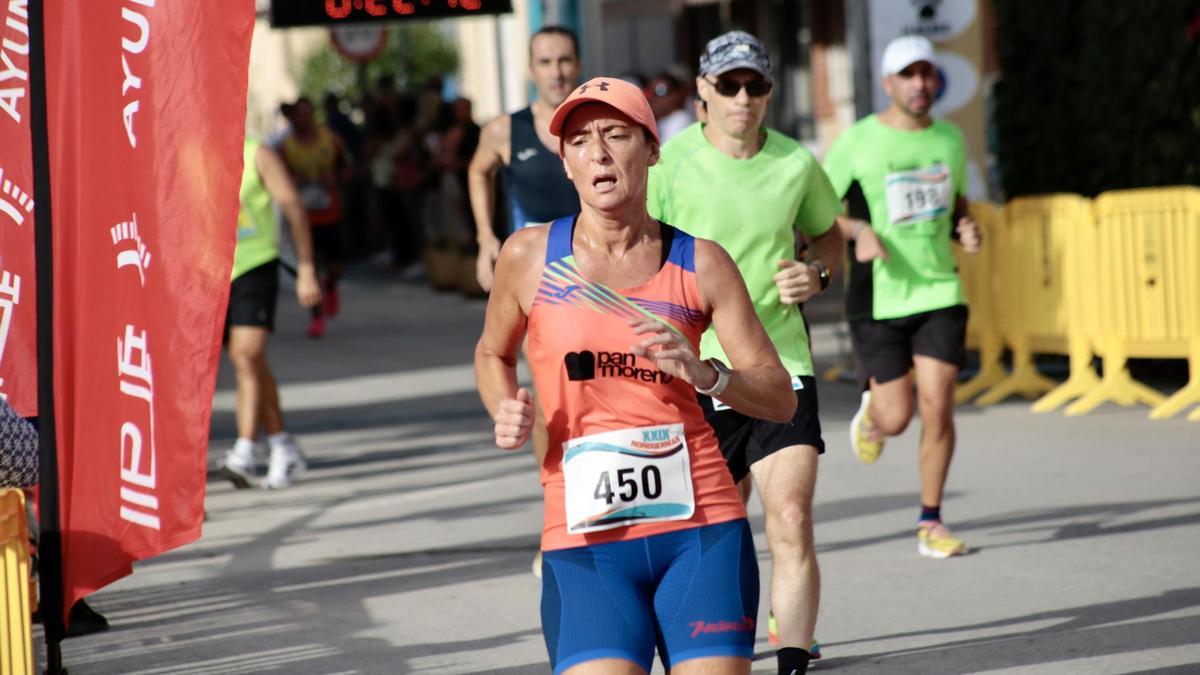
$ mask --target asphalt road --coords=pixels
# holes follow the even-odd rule
[[[490,425],[473,389],[470,359],[482,320],[483,303],[387,279],[364,267],[345,287],[343,310],[321,342],[304,338],[304,314],[285,296],[270,355],[282,387],[288,423],[309,456],[310,470],[299,484],[284,492],[236,491],[217,477],[209,481],[205,533],[199,541],[136,566],[135,574],[93,595],[92,604],[110,617],[111,630],[64,642],[64,657],[72,675],[178,673],[547,673],[538,615],[539,584],[529,571],[540,525],[540,491],[531,456],[492,448]],[[1024,401],[959,409],[959,445],[943,516],[972,546],[971,555],[943,562],[916,555],[917,490],[915,456],[919,423],[889,445],[877,466],[860,466],[847,449],[846,430],[858,398],[851,383],[820,386],[821,413],[829,449],[822,461],[814,514],[824,590],[818,631],[826,656],[814,670],[854,673],[1200,673],[1200,425],[1178,419],[1151,423],[1144,409],[1107,407],[1082,418],[1032,414]],[[234,439],[231,372],[223,362],[213,414],[211,459],[215,462]],[[832,323],[813,327],[819,370],[835,362],[842,346]],[[774,672],[772,653],[761,630],[754,672]],[[751,503],[756,540],[763,545],[761,508]],[[1181,384],[1183,373],[1167,372],[1164,388]],[[760,552],[764,592],[771,561]]]

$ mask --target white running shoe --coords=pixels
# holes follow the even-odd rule
[[[307,466],[301,451],[294,441],[290,440],[272,444],[268,472],[262,483],[263,489],[284,489],[291,486],[294,478],[305,471]]]
[[[238,489],[250,488],[256,476],[256,462],[252,453],[248,455],[235,449],[227,452],[221,466],[222,474]]]

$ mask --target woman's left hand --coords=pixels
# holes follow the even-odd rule
[[[650,335],[647,339],[633,346],[631,350],[636,356],[649,359],[659,370],[673,377],[680,377],[693,386],[708,387],[715,383],[717,375],[713,367],[699,359],[692,346],[684,337],[660,320],[653,318],[632,319],[629,323],[636,335]]]

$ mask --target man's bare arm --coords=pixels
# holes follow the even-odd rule
[[[477,229],[476,235],[479,251],[476,263],[477,280],[485,291],[490,291],[493,283],[494,268],[500,251],[500,243],[494,232],[493,216],[495,205],[495,176],[500,167],[507,163],[511,131],[511,116],[503,115],[484,126],[477,149],[468,167],[468,185],[470,202]]]
[[[260,146],[256,154],[255,163],[257,171],[273,201],[278,205],[289,223],[297,255],[297,295],[302,306],[311,307],[320,301],[320,292],[316,277],[313,246],[309,221],[295,187],[283,162],[275,152],[265,146]]]

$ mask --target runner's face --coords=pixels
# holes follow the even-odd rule
[[[531,76],[540,98],[552,107],[557,107],[571,92],[579,76],[580,66],[573,42],[567,36],[555,34],[541,34],[533,39],[530,50],[530,66]]]
[[[756,135],[764,120],[768,103],[771,99],[771,93],[761,96],[751,96],[745,87],[746,83],[764,80],[763,75],[748,69],[739,69],[722,74],[717,78],[710,75],[704,75],[696,79],[699,94],[707,103],[708,124],[713,125],[723,133],[733,138],[748,139]],[[729,81],[743,86],[732,96],[722,96],[713,83],[719,80]]]
[[[594,208],[607,211],[617,210],[633,203],[641,204],[644,208],[648,170],[658,159],[658,145],[646,139],[646,132],[641,126],[610,106],[597,103],[590,103],[581,106],[569,115],[563,130],[563,161],[567,175],[573,182],[582,202]]]
[[[927,61],[919,61],[908,66],[899,72],[884,78],[884,88],[894,104],[903,112],[914,117],[920,117],[928,114],[933,103],[940,80],[937,69]]]

